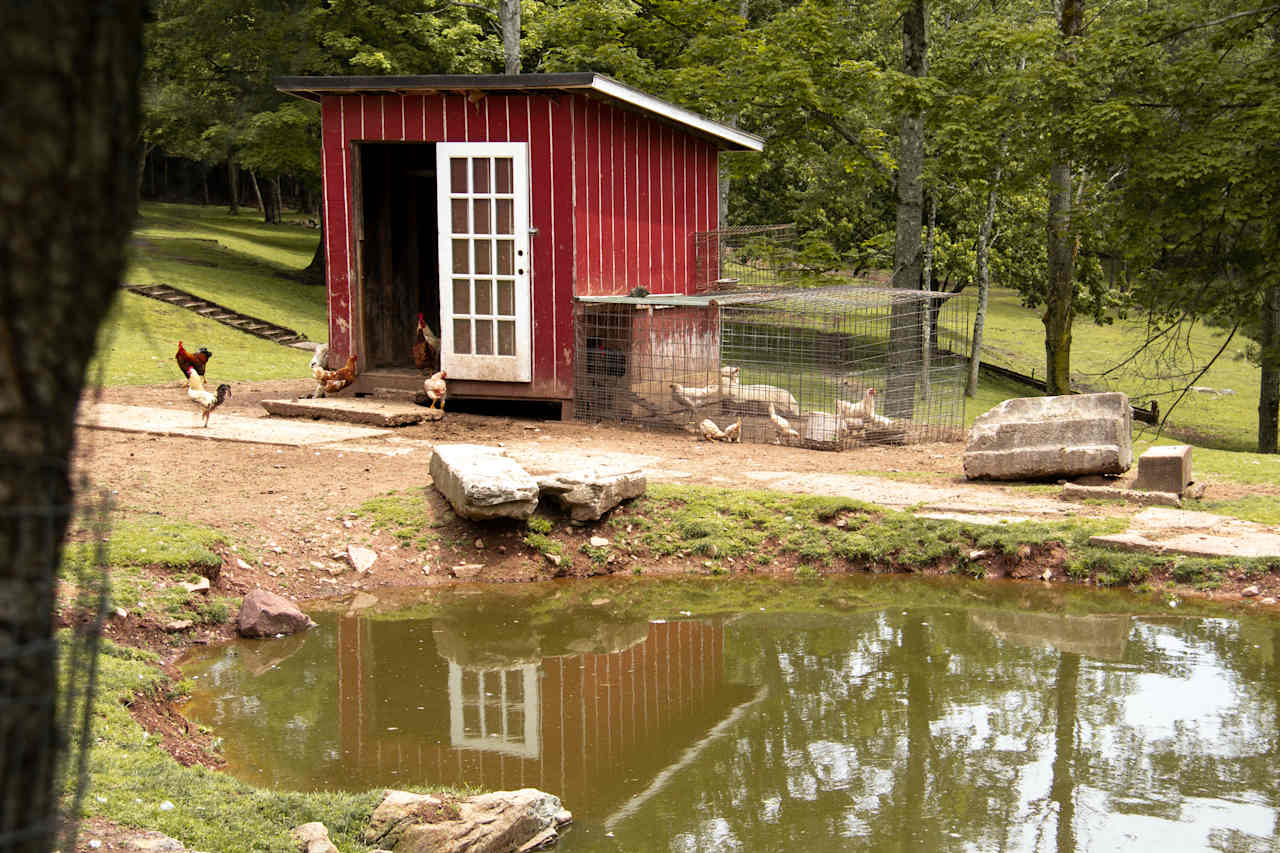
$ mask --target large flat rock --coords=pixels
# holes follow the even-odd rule
[[[208,427],[200,427],[194,406],[171,409],[98,403],[82,405],[77,413],[77,425],[99,429],[204,438],[214,440],[294,446],[311,446],[386,435],[386,430],[327,423],[284,421],[265,417],[257,418],[222,414],[217,410],[211,415]]]
[[[526,519],[534,512],[539,499],[539,487],[537,481],[517,463],[495,448],[469,444],[443,444],[435,446],[429,470],[435,487],[448,501],[459,516],[473,520],[501,518]]]
[[[1160,554],[1180,554],[1190,556],[1217,557],[1264,558],[1280,557],[1280,531],[1275,528],[1226,516],[1200,512],[1153,507],[1139,512],[1131,519],[1130,528],[1122,533],[1096,536],[1090,539],[1091,544],[1121,550],[1129,550]]]
[[[970,431],[963,462],[965,475],[970,479],[1031,480],[1099,474],[1119,474],[1129,470],[1133,461],[1131,441],[1132,414],[1126,394],[1115,392],[1108,393],[1008,399],[977,418]]]
[[[382,399],[358,398],[328,398],[304,399],[279,399],[263,400],[262,405],[272,416],[319,419],[391,428],[416,424],[429,420],[438,420],[444,415],[442,411],[404,402]]]

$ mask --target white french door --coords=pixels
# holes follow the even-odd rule
[[[532,378],[528,157],[526,143],[437,143],[439,250],[441,293],[441,365],[453,379],[529,382]]]

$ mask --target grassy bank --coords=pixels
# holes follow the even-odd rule
[[[361,834],[382,790],[357,794],[333,792],[307,794],[259,789],[201,765],[183,766],[174,760],[157,737],[153,737],[132,717],[129,706],[153,700],[167,701],[182,697],[184,684],[171,681],[156,667],[156,659],[147,653],[106,642],[100,660],[100,680],[95,705],[93,746],[89,760],[90,782],[84,802],[84,816],[109,820],[122,826],[156,830],[181,841],[190,850],[223,851],[253,850],[274,853],[293,853],[297,846],[289,837],[290,828],[315,819],[324,822],[336,844],[344,851],[366,851]]]

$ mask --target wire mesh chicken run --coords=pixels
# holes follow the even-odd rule
[[[870,444],[900,444],[955,440],[963,436],[969,317],[964,300],[958,295],[852,286],[815,289],[661,297],[578,297],[576,308],[575,416],[581,419],[619,422],[650,430],[684,430],[702,438],[780,444],[836,451]]]

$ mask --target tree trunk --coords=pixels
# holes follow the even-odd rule
[[[969,397],[974,397],[977,390],[981,357],[983,334],[989,298],[990,278],[989,256],[990,252],[990,240],[993,227],[999,184],[1002,174],[1002,164],[997,164],[993,172],[989,186],[986,209],[979,231],[977,245],[977,273],[979,285],[978,301],[973,330],[968,376],[965,393]]]
[[[256,175],[253,170],[248,170],[250,180],[250,184],[253,190],[257,206],[264,216],[264,221],[269,222],[267,211]]]
[[[508,75],[519,74],[521,69],[520,44],[521,30],[521,11],[520,0],[500,0],[499,7],[499,16],[504,55],[504,73]]]
[[[0,647],[0,844],[7,853],[44,853],[57,845],[58,769],[66,735],[57,728],[54,642],[55,573],[74,498],[69,473],[75,412],[95,334],[114,297],[125,262],[124,244],[136,214],[142,21],[142,0],[68,0],[56,3],[0,3],[0,55],[7,57],[0,85],[6,120],[0,124],[0,187],[5,187],[0,215],[0,357]],[[61,838],[63,850],[75,849],[73,831]]]
[[[921,288],[923,265],[921,234],[923,202],[924,118],[922,110],[909,108],[900,119],[900,149],[897,179],[897,207],[894,266],[892,284],[893,288],[917,290]],[[884,395],[885,413],[891,417],[909,418],[913,415],[916,378],[919,373],[921,346],[919,301],[894,299],[891,314],[887,386]],[[927,75],[927,49],[925,0],[914,0],[903,15],[903,72],[915,77]]]
[[[142,141],[140,144],[140,155],[137,170],[137,181],[136,192],[139,198],[141,196],[149,155],[156,148],[155,144]]]
[[[281,178],[277,176],[271,179],[270,186],[270,201],[273,215],[272,224],[281,224],[283,221],[283,197],[281,185]]]
[[[1280,424],[1280,284],[1273,284],[1265,290],[1261,321],[1261,333],[1259,337],[1260,353],[1260,388],[1258,412],[1258,453],[1276,453],[1278,449],[1278,428]]]
[[[1077,248],[1072,213],[1071,158],[1070,146],[1064,133],[1054,141],[1048,194],[1047,241],[1047,262],[1048,278],[1042,322],[1045,328],[1046,371],[1047,393],[1051,395],[1070,394],[1070,355],[1074,306],[1074,268]],[[1074,54],[1072,42],[1081,33],[1085,0],[1062,0],[1060,31],[1063,41],[1062,54],[1066,61],[1072,61]]]
[[[1077,698],[1080,658],[1078,653],[1061,652],[1054,686],[1056,717],[1054,738],[1055,748],[1049,799],[1057,805],[1056,853],[1076,853],[1077,847],[1074,831],[1075,757],[1075,737],[1077,721]]]
[[[239,196],[239,183],[240,179],[238,166],[233,159],[228,159],[228,166],[229,188],[229,214],[233,216],[238,215],[240,203]]]
[[[201,169],[201,179],[202,199],[201,204],[207,206],[210,202],[208,179],[208,169],[202,166]]]
[[[324,286],[326,282],[325,241],[324,227],[320,231],[320,239],[310,264],[298,273],[297,280],[303,284],[317,286]]]

